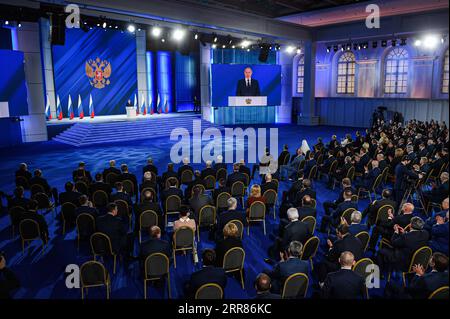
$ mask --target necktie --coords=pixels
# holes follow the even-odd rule
[[[247,79],[247,87],[250,87],[250,81],[251,80]]]

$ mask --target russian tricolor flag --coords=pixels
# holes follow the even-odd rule
[[[74,117],[74,113],[73,109],[72,100],[70,95],[69,93],[68,102],[68,114],[71,121]]]
[[[46,101],[46,105],[45,112],[47,120],[51,120],[52,118],[50,104],[49,96],[47,95]]]
[[[78,101],[78,110],[79,118],[82,119],[84,118],[84,110],[83,108],[81,96],[79,94]]]
[[[91,118],[94,118],[95,114],[94,109],[92,97],[91,93],[90,95],[89,104],[89,113]]]
[[[56,106],[57,112],[57,116],[58,120],[62,120],[63,118],[63,114],[60,101],[59,95],[57,95],[57,108]]]

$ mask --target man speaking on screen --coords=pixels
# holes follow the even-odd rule
[[[244,79],[240,79],[237,84],[236,96],[260,96],[260,90],[258,81],[252,78],[252,70],[250,67],[246,67],[244,71]]]

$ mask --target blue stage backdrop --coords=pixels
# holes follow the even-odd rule
[[[67,106],[69,93],[72,98],[75,114],[77,116],[78,95],[81,95],[85,115],[89,115],[89,97],[92,93],[95,115],[105,115],[126,114],[125,106],[128,99],[134,100],[134,95],[137,91],[136,41],[134,36],[129,33],[111,30],[95,29],[85,32],[79,29],[67,29],[66,34],[66,41],[64,46],[53,46],[54,75],[56,92],[60,98],[64,116],[67,117]],[[91,61],[87,73],[86,61]],[[94,77],[90,78],[86,74],[91,72]],[[110,64],[110,71],[107,69]]]
[[[17,116],[28,115],[27,98],[27,94],[24,67],[24,52],[8,50],[0,50],[0,101],[4,102],[9,101],[9,110],[10,116]]]
[[[261,95],[268,97],[268,105],[276,106],[281,104],[281,66],[277,65],[255,65],[233,64],[212,64],[211,72],[212,76],[212,105],[216,107],[228,106],[228,96],[235,96],[237,84],[238,80],[244,78],[244,69],[249,65],[253,71],[253,78],[259,81]]]

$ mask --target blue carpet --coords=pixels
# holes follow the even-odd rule
[[[85,161],[91,173],[102,172],[110,159],[116,159],[118,163],[127,163],[131,171],[141,178],[141,170],[145,163],[147,157],[151,156],[157,164],[160,172],[166,171],[165,164],[170,161],[169,150],[175,142],[165,138],[154,138],[147,140],[91,146],[80,148],[61,144],[54,141],[30,144],[10,149],[2,149],[2,157],[0,171],[0,189],[10,194],[14,187],[14,172],[20,162],[28,163],[30,171],[40,167],[51,185],[62,191],[64,183],[70,179],[72,171],[78,162]],[[41,256],[38,242],[33,243],[26,253],[22,254],[20,241],[17,237],[12,241],[9,217],[5,213],[0,216],[0,250],[5,252],[8,263],[21,279],[22,287],[15,292],[14,298],[52,298],[65,299],[80,298],[80,291],[76,289],[67,289],[65,283],[65,267],[69,264],[80,264],[92,258],[87,244],[77,251],[75,229],[62,236],[59,224],[49,212],[45,217],[49,225],[51,241],[45,253]],[[258,273],[269,267],[263,260],[272,241],[270,234],[276,230],[279,221],[267,216],[267,236],[263,235],[262,227],[252,227],[250,238],[245,233],[243,241],[246,253],[245,270],[245,290],[242,290],[237,280],[230,277],[225,292],[225,298],[251,298],[255,296],[253,281]],[[339,127],[304,127],[293,125],[277,125],[279,132],[279,148],[288,143],[291,153],[300,145],[302,139],[306,139],[310,145],[315,144],[317,138],[322,137],[326,143],[333,133],[342,138],[346,133],[354,133],[356,129],[350,129]],[[143,287],[138,263],[120,263],[116,274],[112,276],[112,262],[106,259],[106,264],[112,277],[112,298],[143,298]],[[177,298],[183,297],[182,288],[184,283],[195,269],[190,255],[186,256],[179,255],[177,259],[177,270],[171,269],[172,297]],[[324,182],[315,182],[318,198],[318,226],[323,212],[323,201],[337,199],[338,189],[332,191],[325,188]],[[150,286],[148,296],[153,299],[166,298],[163,289]],[[205,248],[214,247],[214,242],[208,241],[207,233],[203,232],[199,247],[199,251]],[[88,298],[105,298],[104,290],[90,289]],[[279,193],[289,188],[288,182],[281,182]],[[362,210],[369,202],[363,199],[359,204]],[[315,234],[320,236],[322,245],[326,240],[322,234]],[[323,246],[318,254],[318,258],[323,255]],[[309,296],[313,291],[313,284],[311,284]],[[196,168],[201,169],[201,165],[192,165]]]

